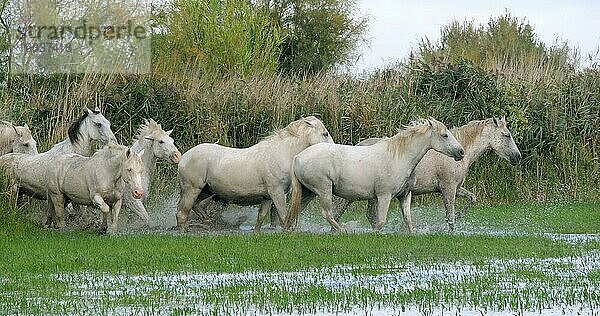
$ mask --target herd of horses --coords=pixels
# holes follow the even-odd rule
[[[131,147],[118,144],[109,122],[98,109],[90,110],[86,108],[81,116],[69,126],[67,138],[40,155],[28,126],[17,126],[5,121],[0,122],[0,164],[6,177],[11,177],[16,195],[25,194],[48,202],[46,226],[61,229],[66,226],[66,208],[70,202],[74,210],[87,206],[99,207],[102,215],[102,232],[117,233],[120,209],[125,205],[147,222],[150,217],[144,206],[158,159],[177,164],[180,195],[176,213],[177,228],[181,231],[187,231],[191,211],[206,216],[205,208],[214,201],[244,205],[260,205],[254,231],[260,231],[266,214],[272,211],[285,230],[297,229],[299,214],[313,198],[318,197],[322,216],[335,231],[343,231],[338,220],[353,201],[368,200],[367,216],[374,230],[379,230],[385,225],[390,201],[395,198],[399,199],[406,228],[413,232],[410,207],[412,195],[440,192],[443,196],[449,230],[454,230],[455,219],[464,216],[475,200],[475,195],[462,187],[470,166],[483,152],[491,149],[513,165],[518,163],[521,156],[504,119],[492,118],[470,122],[463,126],[450,130],[442,123],[432,118],[413,121],[391,137],[366,139],[355,146],[336,144],[322,122],[314,116],[305,117],[292,122],[249,148],[231,148],[212,143],[199,144],[181,155],[170,135],[172,131],[166,131],[152,119],[144,121]],[[454,205],[457,196],[469,198],[462,212],[455,214]],[[99,143],[102,147],[92,154],[93,142]],[[342,197],[335,208],[333,196]]]

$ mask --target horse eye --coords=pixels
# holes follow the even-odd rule
[[[322,135],[325,137],[328,137],[329,136],[328,132],[324,132]]]
[[[128,168],[128,171],[131,172],[132,170],[132,168]]]
[[[25,147],[29,147],[29,143],[23,143],[24,148]]]
[[[443,133],[445,134],[442,134],[443,139],[444,138],[448,138],[448,134],[447,133]]]
[[[504,134],[504,135],[506,138],[510,138],[511,136],[511,135],[507,133],[508,134]]]
[[[164,144],[164,142],[165,141],[161,140],[160,139],[159,144]]]
[[[102,126],[102,124],[100,123],[96,123],[96,126],[99,128],[103,127]]]

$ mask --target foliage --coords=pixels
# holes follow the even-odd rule
[[[154,51],[154,62],[158,64],[158,68],[165,67],[165,71],[171,72],[175,70],[183,71],[188,67],[196,67],[205,71],[212,71],[243,76],[257,72],[272,72],[276,70],[278,65],[278,59],[282,37],[280,28],[272,23],[268,11],[260,7],[253,5],[251,1],[243,0],[222,1],[218,0],[174,0],[173,4],[164,6],[161,11],[157,14],[156,25],[162,32],[154,37],[155,44]]]
[[[64,138],[69,122],[80,114],[83,106],[99,106],[113,123],[113,129],[122,143],[129,144],[143,119],[152,117],[168,129],[175,128],[173,135],[182,152],[201,142],[218,142],[224,145],[239,147],[251,146],[273,131],[304,115],[318,114],[338,143],[353,144],[367,137],[393,135],[399,127],[418,117],[432,116],[451,126],[460,126],[472,120],[505,115],[524,158],[519,166],[513,168],[489,153],[474,165],[465,185],[478,196],[478,201],[488,203],[520,201],[592,200],[600,197],[600,190],[595,182],[600,176],[600,154],[597,131],[600,121],[600,71],[597,67],[578,71],[568,67],[557,77],[535,65],[519,69],[525,76],[516,76],[487,69],[476,61],[457,56],[456,60],[431,59],[425,54],[414,57],[396,67],[381,70],[364,79],[342,75],[320,74],[308,76],[253,72],[241,77],[237,74],[220,74],[192,69],[167,73],[160,70],[145,76],[95,75],[59,76],[15,76],[11,85],[0,89],[0,117],[20,123],[27,122],[37,137],[41,151]]]
[[[285,34],[279,59],[281,70],[285,73],[305,73],[312,74],[324,71],[331,70],[334,66],[352,62],[355,57],[355,51],[359,44],[365,40],[368,21],[366,17],[358,15],[356,0],[272,0],[265,1],[271,12],[274,20],[282,29]]]
[[[495,72],[514,77],[532,80],[548,75],[556,75],[560,76],[562,72],[571,68],[574,61],[570,60],[571,52],[566,42],[557,41],[553,46],[548,47],[537,38],[531,25],[524,20],[520,21],[508,12],[498,17],[491,19],[487,25],[476,25],[471,21],[459,22],[455,20],[441,29],[441,36],[438,42],[432,43],[426,38],[421,41],[416,54],[428,63],[434,63],[438,61],[455,63],[462,59],[468,60],[491,72]]]

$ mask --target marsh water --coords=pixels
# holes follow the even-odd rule
[[[600,249],[592,249],[577,256],[548,258],[504,259],[483,259],[476,262],[422,262],[400,261],[358,266],[339,265],[288,272],[249,271],[234,273],[164,272],[147,274],[65,273],[46,276],[27,276],[33,278],[47,278],[46,282],[58,284],[62,291],[50,297],[41,289],[31,289],[23,304],[45,304],[47,313],[64,314],[85,314],[89,312],[104,312],[111,314],[193,315],[197,314],[224,315],[503,315],[599,315],[600,289],[596,283],[588,281],[588,276],[600,272]],[[158,233],[173,234],[175,200],[168,200],[154,206],[150,213],[155,223],[149,227],[125,212],[121,234]],[[232,227],[216,232],[197,226],[190,234],[250,233],[256,216],[255,208],[239,207],[228,207],[222,216],[224,222],[231,221]],[[447,229],[440,206],[427,207],[415,207],[413,213],[418,235],[445,234]],[[531,231],[522,232],[517,226],[503,228],[489,227],[477,222],[464,221],[458,225],[457,234],[507,236],[531,235]],[[533,234],[559,242],[565,242],[585,248],[588,243],[600,241],[600,234],[561,234],[540,232]],[[330,234],[330,228],[316,211],[301,216],[300,229],[307,232]],[[342,226],[357,234],[368,232],[366,219],[351,216]],[[383,233],[403,232],[401,215],[392,213]],[[265,232],[278,233],[280,228],[270,228],[265,224]],[[92,209],[87,220],[95,221]]]

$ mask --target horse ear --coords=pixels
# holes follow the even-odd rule
[[[165,132],[169,137],[173,131],[173,129],[170,130]]]
[[[158,125],[155,120],[154,121],[151,117],[149,120],[149,122],[152,124]]]
[[[497,118],[495,118],[494,116],[493,121],[497,127],[500,126],[498,121]]]
[[[24,129],[25,128],[29,130],[29,127],[27,123],[25,123],[24,125]]]
[[[129,147],[126,152],[126,158],[130,158],[131,154],[131,150]]]
[[[101,113],[100,109],[96,106],[94,110],[93,111],[94,114],[100,114]]]
[[[309,126],[311,127],[315,127],[313,126],[315,125],[306,118],[301,119]]]
[[[92,115],[95,113],[92,111],[86,106],[85,109],[86,110],[88,115]]]
[[[21,136],[23,135],[18,131],[18,130],[15,125],[14,126],[11,122],[11,125],[16,134],[20,137]]]

